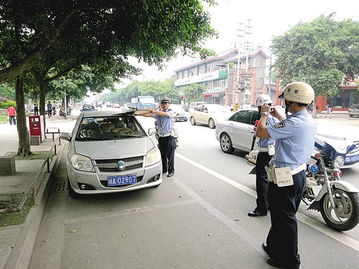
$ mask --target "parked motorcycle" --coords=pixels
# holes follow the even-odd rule
[[[351,184],[341,180],[342,171],[338,168],[342,165],[337,162],[341,159],[336,157],[337,155],[334,148],[325,142],[317,139],[315,143],[316,153],[307,164],[307,169],[306,174],[307,178],[307,182],[302,201],[309,206],[308,209],[319,211],[327,224],[331,228],[338,231],[345,231],[353,228],[359,223],[359,191]]]

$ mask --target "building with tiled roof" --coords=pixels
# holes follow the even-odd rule
[[[266,81],[268,67],[266,62],[269,57],[264,51],[260,49],[251,53],[238,55],[238,50],[234,48],[216,57],[212,57],[183,67],[175,70],[176,76],[175,86],[181,95],[184,103],[186,98],[183,93],[186,86],[193,84],[202,84],[205,89],[203,96],[203,102],[220,104],[229,106],[237,104],[242,105],[250,105],[255,103],[255,99],[258,94],[268,93],[268,86]]]

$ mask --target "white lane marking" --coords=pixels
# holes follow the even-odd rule
[[[345,234],[346,233],[337,232],[325,226],[321,223],[297,211],[297,219],[303,223],[324,234],[349,247],[359,252],[359,241],[356,240]],[[176,156],[194,166],[209,174],[230,185],[256,198],[256,192],[253,190],[227,177],[222,175],[217,172],[202,165],[180,154],[176,153]]]

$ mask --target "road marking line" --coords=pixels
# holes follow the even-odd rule
[[[359,241],[358,241],[343,233],[334,231],[321,223],[309,217],[302,213],[297,212],[297,219],[303,223],[324,234],[349,247],[359,252]],[[180,154],[176,153],[176,157],[177,157],[183,160],[209,174],[217,178],[223,182],[228,184],[250,195],[255,198],[257,197],[255,191],[227,177],[222,175],[217,172],[202,165]]]
[[[265,257],[264,253],[257,240],[254,240],[253,236],[247,231],[237,224],[218,209],[214,207],[199,195],[195,193],[192,189],[179,180],[174,178],[174,183],[190,196],[196,201],[211,214],[224,224],[241,238],[245,242],[258,252],[261,256]]]

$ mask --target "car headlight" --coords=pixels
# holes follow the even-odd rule
[[[73,154],[71,158],[71,163],[72,165],[76,170],[88,172],[95,172],[91,159],[85,156],[77,154]]]
[[[154,147],[149,151],[148,152],[146,156],[145,165],[146,167],[152,165],[161,161],[161,156],[160,152],[158,148]]]
[[[334,168],[340,168],[344,166],[345,160],[343,156],[338,156],[334,159],[333,164]]]

